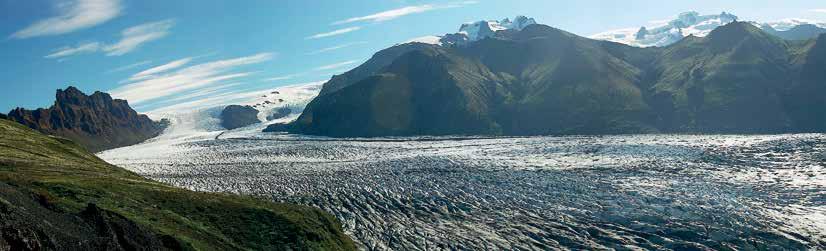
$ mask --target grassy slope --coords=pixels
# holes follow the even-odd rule
[[[0,120],[0,181],[43,198],[59,212],[79,213],[91,202],[101,208],[121,215],[158,235],[174,236],[180,243],[201,250],[261,249],[354,249],[354,244],[342,231],[338,222],[332,216],[317,209],[300,206],[265,202],[239,196],[193,192],[168,186],[148,180],[128,171],[108,164],[68,140],[43,135],[11,121]]]

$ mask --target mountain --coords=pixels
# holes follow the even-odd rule
[[[711,15],[701,15],[697,12],[693,11],[679,14],[677,18],[658,25],[654,27],[646,27],[614,30],[593,35],[590,38],[621,43],[639,47],[662,47],[670,45],[690,36],[705,37],[713,30],[721,26],[738,21],[738,17],[727,12]],[[764,23],[752,22],[756,26],[775,36],[790,40],[804,40],[814,38],[818,35],[826,32],[826,24],[802,19],[786,19],[777,21]]]
[[[677,18],[658,26],[652,28],[642,27],[638,29],[624,29],[606,32],[590,36],[594,39],[616,42],[640,47],[665,46],[672,44],[682,39],[691,35],[699,37],[704,37],[714,29],[718,27],[732,22],[737,21],[738,17],[732,14],[724,12],[716,15],[700,15],[698,12],[692,11],[679,14]]]
[[[639,48],[616,43],[589,39],[543,25],[530,25],[521,30],[500,30],[488,38],[463,45],[446,46],[417,43],[398,45],[378,53],[363,65],[332,79],[295,122],[287,125],[274,125],[268,130],[340,137],[469,134],[510,135],[567,134],[666,133],[739,133],[826,132],[826,123],[822,123],[826,101],[813,92],[823,90],[826,76],[817,69],[822,63],[823,34],[819,39],[800,42],[782,40],[746,22],[733,22],[713,30],[705,37],[689,36],[666,48]],[[386,55],[400,55],[392,59]]]
[[[411,42],[416,42],[432,44],[449,45],[461,45],[481,40],[493,36],[496,32],[506,30],[514,30],[518,31],[523,29],[528,26],[536,23],[535,19],[522,16],[518,16],[511,20],[508,17],[500,21],[494,20],[486,20],[463,24],[460,28],[458,33],[448,34],[441,36],[428,36],[412,40]]]
[[[341,230],[341,224],[327,213],[309,207],[260,201],[249,197],[188,191],[149,180],[123,169],[107,164],[72,141],[59,137],[44,135],[12,121],[0,119],[0,185],[0,249],[9,250],[355,250],[354,244]]]
[[[762,28],[768,33],[787,40],[806,40],[820,35],[826,33],[826,28],[821,27],[817,25],[811,24],[802,24],[793,27],[787,30],[777,30],[772,27],[773,26],[765,25]]]
[[[225,129],[231,130],[262,122],[258,118],[259,111],[251,106],[230,105],[224,108],[220,114],[221,124]]]
[[[166,125],[162,122],[155,122],[144,115],[140,115],[130,107],[127,101],[114,99],[109,94],[98,92],[88,96],[73,86],[63,90],[58,90],[56,94],[56,100],[53,106],[47,109],[28,110],[21,108],[14,109],[7,115],[10,119],[46,134],[64,137],[74,141],[94,152],[136,144],[159,135]]]

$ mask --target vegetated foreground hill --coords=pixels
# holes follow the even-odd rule
[[[272,126],[268,131],[283,130],[298,133],[333,136],[361,136],[479,134],[507,135],[661,133],[753,133],[826,132],[826,94],[826,53],[826,36],[806,41],[785,41],[744,22],[735,22],[718,28],[706,37],[688,37],[666,48],[638,48],[616,43],[588,39],[543,25],[531,25],[520,31],[500,30],[492,37],[462,46],[445,46],[422,44],[403,44],[382,51],[364,64],[328,82],[319,96],[309,104],[302,115],[293,124]],[[399,55],[390,61],[387,55]]]
[[[46,134],[60,136],[73,140],[93,152],[97,152],[114,148],[136,144],[157,136],[162,132],[165,126],[164,122],[155,122],[144,115],[140,115],[130,107],[127,101],[123,100],[113,99],[109,94],[98,92],[88,96],[74,87],[69,87],[66,89],[57,91],[56,100],[53,106],[47,109],[27,110],[20,108],[11,111],[8,115],[9,119],[13,120]]]
[[[238,196],[193,192],[150,181],[123,169],[107,164],[71,141],[62,138],[43,135],[24,126],[7,120],[0,120],[0,213],[0,249],[23,250],[158,250],[162,249],[233,250],[353,250],[355,244],[342,232],[339,222],[327,213],[308,207],[266,202]]]

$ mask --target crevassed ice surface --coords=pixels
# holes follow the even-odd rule
[[[366,250],[503,249],[602,249],[606,248],[685,249],[689,248],[788,249],[826,249],[826,136],[819,134],[752,136],[636,135],[597,137],[463,138],[438,138],[334,139],[290,135],[245,133],[216,140],[208,137],[180,141],[157,141],[101,153],[101,158],[155,180],[198,191],[226,192],[259,196],[273,200],[315,206],[333,214],[343,222],[345,230]]]

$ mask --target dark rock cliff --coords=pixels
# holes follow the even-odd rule
[[[46,134],[64,137],[70,139],[95,152],[136,144],[159,135],[165,127],[165,123],[153,121],[145,115],[139,114],[129,106],[127,101],[112,98],[109,94],[98,92],[88,96],[73,86],[63,90],[58,90],[56,94],[56,100],[53,106],[47,109],[28,110],[21,108],[14,109],[7,115],[10,119]]]
[[[257,123],[261,122],[257,116],[259,111],[254,108],[250,106],[230,105],[225,108],[221,113],[220,117],[221,121],[221,125],[225,128],[230,130],[239,128],[251,125]]]

